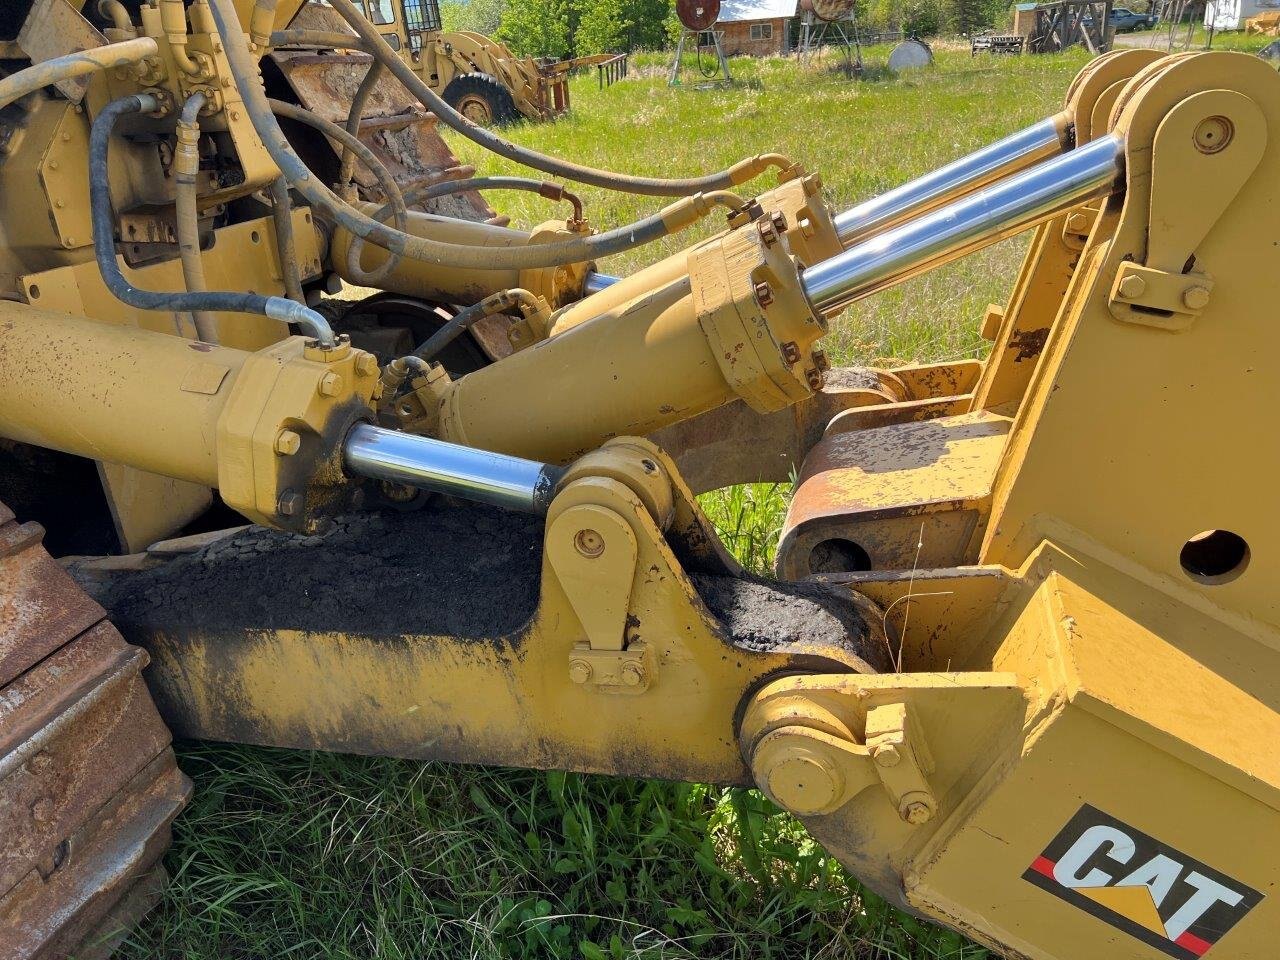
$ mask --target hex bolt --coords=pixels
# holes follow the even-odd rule
[[[570,661],[569,674],[571,681],[577,684],[585,684],[591,680],[593,672],[591,665],[586,660],[574,659]]]
[[[757,302],[762,308],[770,305],[773,301],[773,294],[772,289],[768,282],[762,281],[755,284],[754,291]]]
[[[785,215],[780,211],[775,211],[772,215],[771,220],[774,228],[780,236],[786,233],[788,224]]]
[[[53,803],[47,798],[38,798],[31,803],[30,810],[31,818],[35,823],[40,824],[48,822],[52,815],[53,811]]]
[[[629,661],[622,666],[621,673],[621,679],[626,686],[635,687],[642,685],[645,679],[643,666],[639,662]]]
[[[800,362],[801,358],[801,353],[797,342],[793,341],[787,341],[782,344],[782,354],[785,361],[789,364],[794,364]]]
[[[342,390],[343,382],[341,375],[331,372],[323,375],[319,381],[317,389],[320,395],[327,397],[334,397]]]
[[[757,230],[766,248],[772,247],[779,239],[777,231],[771,221],[766,220],[762,220],[758,222]]]
[[[806,380],[810,388],[816,391],[822,388],[824,382],[822,374],[816,369],[812,368],[805,371]]]
[[[355,370],[358,376],[365,377],[375,375],[379,372],[379,367],[376,356],[370,353],[362,352],[357,358],[355,362]]]
[[[301,439],[300,435],[295,431],[286,429],[281,431],[278,435],[276,439],[274,448],[276,453],[282,456],[291,456],[297,453],[300,449]]]
[[[1196,285],[1188,288],[1182,293],[1182,302],[1188,308],[1194,310],[1199,310],[1208,305],[1210,298],[1210,291],[1205,287]]]
[[[929,802],[928,795],[918,792],[909,792],[902,798],[899,808],[899,813],[902,820],[913,825],[919,825],[931,820],[934,814],[933,805]]]
[[[303,496],[297,492],[287,490],[280,495],[277,504],[277,511],[281,516],[290,517],[295,515],[300,512],[304,504]]]
[[[873,759],[878,766],[889,768],[897,766],[901,760],[901,755],[896,745],[891,743],[876,746],[872,752]]]
[[[1085,214],[1081,213],[1072,213],[1067,220],[1065,226],[1067,232],[1076,235],[1087,235],[1090,231],[1091,226],[1089,217]]]
[[[1142,277],[1135,275],[1130,275],[1123,278],[1119,285],[1118,290],[1121,296],[1127,299],[1134,299],[1141,296],[1146,291],[1146,282]]]
[[[578,553],[585,557],[593,559],[602,555],[605,550],[605,542],[603,537],[595,530],[588,528],[583,528],[577,532],[574,538],[574,546]]]
[[[811,356],[815,367],[819,373],[824,373],[831,369],[831,362],[823,350],[815,350]]]

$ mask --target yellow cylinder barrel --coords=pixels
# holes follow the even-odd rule
[[[472,373],[453,384],[442,408],[441,435],[443,439],[522,457],[559,462],[570,461],[614,436],[641,435],[723,404],[734,396],[698,323],[690,292],[690,278],[684,275],[642,297],[616,307],[494,365]]]
[[[0,301],[0,436],[105,462],[129,464],[145,471],[216,487],[215,425],[247,353],[135,328],[102,323],[38,309],[25,304]]]
[[[476,303],[493,292],[521,287],[520,270],[470,270],[405,258],[380,284],[384,289],[462,304]],[[409,211],[406,233],[452,244],[501,248],[526,245],[531,237],[527,232],[486,224]],[[348,252],[354,235],[338,226],[334,231],[331,247],[331,266],[345,281],[358,283],[347,268]],[[389,256],[385,249],[366,243],[361,256],[361,266],[367,273],[380,268]],[[380,209],[376,204],[361,204],[364,213],[371,215]]]

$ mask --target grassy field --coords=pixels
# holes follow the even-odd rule
[[[177,824],[168,864],[174,880],[161,906],[131,939],[124,955],[138,958],[389,958],[629,957],[768,958],[977,958],[986,954],[957,937],[898,914],[858,886],[799,826],[753,791],[212,745],[179,745],[180,764],[195,782],[195,799]],[[599,93],[591,76],[574,81],[574,115],[552,125],[518,127],[511,135],[525,144],[592,164],[654,175],[692,174],[723,166],[750,154],[778,149],[822,173],[837,206],[866,197],[1051,113],[1085,57],[1079,54],[994,60],[943,47],[934,70],[897,80],[880,70],[887,50],[870,49],[868,78],[858,83],[787,61],[733,62],[737,85],[729,89],[667,88],[660,57],[638,57],[631,78]],[[977,355],[976,320],[989,300],[1002,300],[1021,256],[1023,241],[1014,240],[863,304],[837,324],[827,347],[838,364],[889,358],[930,360]],[[768,569],[788,490],[756,484],[705,498],[730,547],[750,568]],[[655,207],[653,201],[584,189],[592,221],[609,227]],[[521,225],[547,218],[547,201],[506,193],[492,202]],[[686,243],[688,236],[602,265],[624,273]],[[458,154],[488,174],[512,169],[457,141]]]

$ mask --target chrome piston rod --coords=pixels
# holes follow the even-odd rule
[[[889,191],[867,200],[837,215],[834,222],[839,239],[846,248],[896,225],[906,222],[987,185],[1022,171],[1068,150],[1072,143],[1065,116],[1060,115],[1048,118]]]
[[[859,243],[833,258],[803,271],[803,286],[816,310],[828,313],[933,268],[1028,229],[1090,199],[1110,194],[1122,183],[1124,145],[1118,137],[1108,136],[1062,155]]]
[[[1066,118],[1061,114],[1041,121],[885,193],[869,199],[837,215],[833,220],[841,244],[846,248],[884,230],[913,219],[982,187],[1020,172],[1070,149],[1072,142]],[[591,271],[585,280],[584,297],[599,292],[619,281],[619,277]]]
[[[564,470],[556,466],[490,452],[361,423],[349,432],[343,448],[345,465],[349,472],[359,476],[405,484],[413,487],[524,512],[545,514]]]

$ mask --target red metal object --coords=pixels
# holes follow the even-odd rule
[[[191,785],[176,767],[168,733],[140,676],[148,654],[124,642],[96,605],[42,547],[40,525],[15,523],[12,513],[0,503],[0,839],[0,955],[6,958],[103,957],[159,897],[167,877],[159,860],[170,841],[170,823],[189,798]]]
[[[709,29],[717,22],[720,10],[720,0],[677,0],[676,7],[677,15],[680,21],[687,29],[699,31]]]

